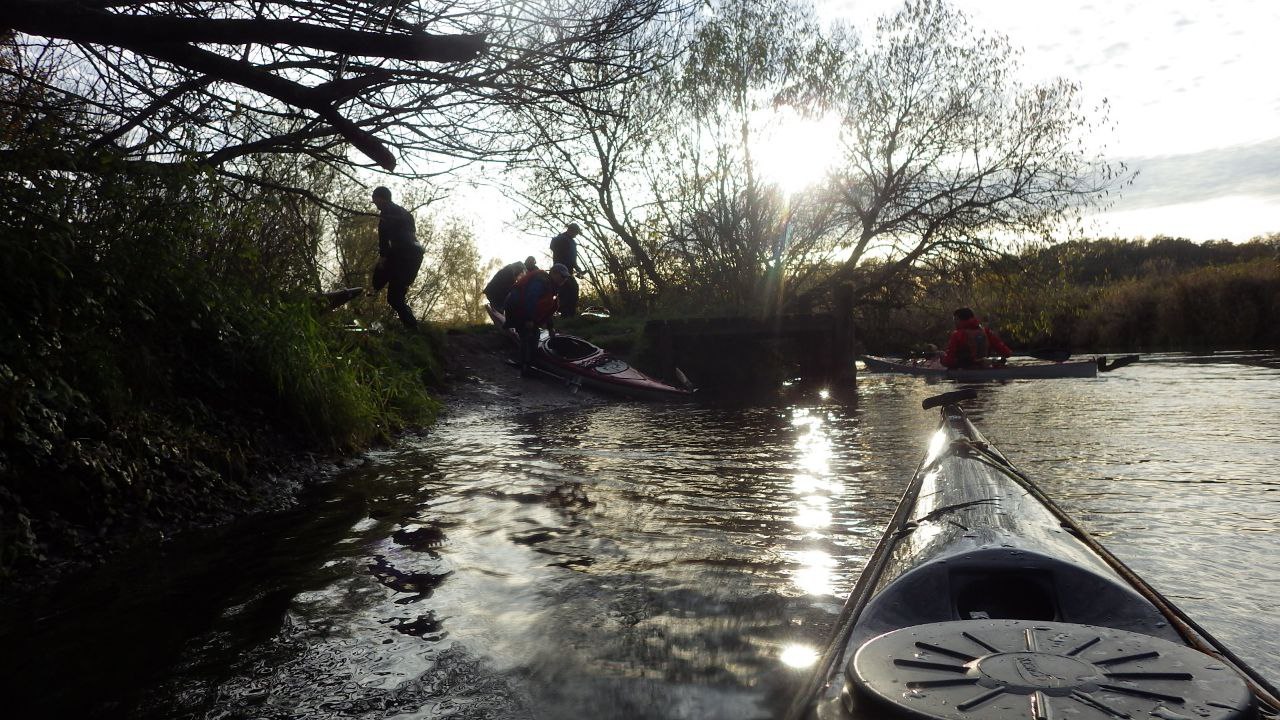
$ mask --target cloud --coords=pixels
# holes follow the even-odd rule
[[[1132,186],[1125,188],[1111,210],[1124,211],[1181,204],[1235,196],[1251,196],[1280,201],[1280,136],[1256,144],[1240,145],[1186,154],[1134,158],[1124,160],[1131,171],[1136,170],[1139,174]]]

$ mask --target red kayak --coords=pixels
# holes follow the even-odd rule
[[[692,398],[695,391],[666,383],[649,376],[618,357],[580,337],[562,334],[551,334],[543,329],[534,359],[536,366],[543,371],[590,388],[637,399],[654,400],[679,400]],[[486,304],[486,309],[495,325],[501,328],[506,320],[501,311]],[[519,336],[513,329],[503,330],[513,342],[518,344]]]

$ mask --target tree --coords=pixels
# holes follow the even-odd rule
[[[462,220],[454,218],[438,222],[434,218],[430,221],[425,244],[428,250],[423,266],[415,304],[422,313],[442,322],[472,324],[483,323],[487,321],[482,305],[483,289],[496,262],[482,265],[473,229]]]
[[[670,129],[669,104],[660,95],[665,71],[626,86],[598,87],[572,112],[530,115],[528,128],[537,141],[523,161],[513,165],[511,191],[524,206],[526,221],[543,229],[547,236],[562,229],[568,217],[579,223],[584,233],[578,237],[580,267],[586,270],[589,284],[605,303],[616,309],[639,309],[647,303],[648,290],[664,291],[667,279],[659,270],[654,256],[659,234],[651,224],[649,183],[643,170],[652,142]],[[677,16],[669,23],[652,25],[627,40],[636,63],[664,69],[687,41],[687,30]]]
[[[85,167],[94,155],[110,151],[134,160],[165,163],[195,160],[239,176],[235,161],[254,154],[302,153],[335,166],[377,166],[392,171],[406,157],[419,164],[426,156],[457,162],[511,156],[521,150],[512,126],[524,109],[565,104],[575,107],[592,90],[627,82],[646,70],[613,46],[667,10],[667,0],[550,0],[544,3],[495,5],[480,0],[365,3],[342,0],[258,0],[250,3],[162,0],[0,0],[0,36],[13,35],[22,50],[19,66],[0,65],[0,75],[47,88],[78,102],[97,138],[87,146],[67,148],[59,159],[62,168]],[[366,160],[348,155],[347,143],[357,148]]]
[[[875,255],[889,259],[874,280],[862,286],[867,291],[890,281],[929,255],[987,253],[1000,251],[1006,238],[1048,237],[1087,208],[1103,203],[1112,189],[1128,180],[1123,165],[1112,167],[1088,141],[1097,123],[1081,107],[1080,87],[1063,79],[1028,87],[1018,80],[1016,55],[1005,37],[986,35],[971,28],[966,17],[940,0],[910,0],[903,10],[878,24],[878,42],[865,48],[850,48],[841,67],[811,98],[829,98],[825,105],[842,117],[842,159],[832,178],[839,208],[851,241],[841,264],[818,289],[850,280],[862,259]]]
[[[591,107],[608,108],[608,112],[586,112],[569,119],[579,131],[565,140],[544,142],[533,169],[531,188],[523,197],[539,220],[569,211],[584,220],[586,254],[608,277],[607,287],[593,276],[597,289],[607,300],[611,292],[627,299],[646,285],[657,294],[677,294],[684,303],[754,310],[772,307],[787,278],[806,271],[830,243],[829,211],[806,195],[784,196],[779,188],[759,173],[752,149],[776,123],[772,111],[787,84],[804,81],[832,58],[810,6],[788,0],[727,0],[713,4],[705,18],[673,37],[663,54],[679,57],[647,82],[624,93],[606,88]]]

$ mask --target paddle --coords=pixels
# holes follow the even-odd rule
[[[582,383],[581,377],[575,376],[564,377],[555,373],[534,365],[530,365],[529,370],[556,381],[563,383],[569,390],[571,394],[576,394],[581,387]],[[513,367],[519,368],[521,363],[509,359],[505,362]]]
[[[922,401],[922,408],[926,410],[939,406],[954,405],[962,401],[976,398],[978,394],[976,390],[971,388],[955,391],[932,396]]]
[[[1099,356],[1098,361],[1098,369],[1102,372],[1108,372],[1128,365],[1139,361],[1139,355],[1133,354],[1121,356],[1109,362],[1105,356]]]
[[[1022,353],[1033,358],[1049,361],[1057,362],[1061,362],[1065,361],[1071,357],[1071,351],[1063,349],[1059,350],[1049,349],[1044,350],[1024,350]]]

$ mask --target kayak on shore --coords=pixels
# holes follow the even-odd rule
[[[1110,553],[982,437],[957,404],[977,394],[966,389],[925,400],[925,408],[941,406],[942,421],[880,541],[841,612],[834,637],[787,711],[786,720],[887,720],[893,718],[968,720],[1032,719],[1114,720],[1128,718],[1231,720],[1276,719],[1280,705],[1275,688]]]
[[[894,359],[878,356],[864,355],[859,357],[869,372],[894,373],[963,381],[1011,380],[1016,379],[1095,378],[1100,370],[1107,371],[1121,365],[1104,365],[1105,360],[1093,359],[1058,362],[1048,362],[1036,361],[985,368],[949,369],[942,365],[936,357],[901,359]],[[1125,365],[1138,359],[1131,355],[1132,359],[1124,358],[1115,361],[1128,360]]]
[[[679,387],[654,378],[637,369],[622,359],[580,337],[563,334],[552,334],[543,329],[533,361],[538,369],[567,382],[614,394],[637,399],[667,401],[688,399],[694,396],[695,390]],[[493,323],[502,329],[505,317],[500,311],[487,304],[486,309]],[[503,329],[507,337],[518,345],[520,336],[513,330]]]

